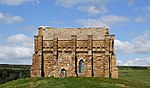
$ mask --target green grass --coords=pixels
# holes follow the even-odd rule
[[[21,79],[9,82],[0,86],[0,88],[11,88],[9,87],[14,88],[124,88],[122,87],[127,88],[145,88],[141,85],[139,85],[139,83],[129,81],[129,80],[116,79],[100,78],[82,78],[78,77],[80,78],[35,78]]]
[[[140,84],[142,84],[146,87],[148,88],[149,87],[150,88],[150,70],[119,70],[119,79],[123,79],[137,82]]]

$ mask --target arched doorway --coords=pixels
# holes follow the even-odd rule
[[[84,73],[84,62],[82,58],[79,62],[79,73]]]
[[[61,75],[63,78],[66,77],[66,71],[63,67],[61,70]]]

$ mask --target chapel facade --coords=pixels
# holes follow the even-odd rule
[[[118,78],[118,69],[116,66],[116,57],[114,51],[114,35],[110,35],[109,33],[109,29],[107,27],[101,28],[56,28],[44,26],[40,26],[38,29],[38,35],[34,37],[34,53],[32,59],[32,66],[30,72],[31,77],[82,77],[101,77]]]

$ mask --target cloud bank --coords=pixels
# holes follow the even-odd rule
[[[0,45],[0,57],[1,63],[10,63],[15,62],[17,64],[31,64],[32,57],[31,59],[33,52],[33,45],[32,38],[29,37],[23,34],[15,34],[17,35],[13,35],[8,37],[3,45]]]
[[[125,62],[123,62],[119,60],[117,60],[117,65],[120,66],[150,66],[150,57],[146,57],[148,58],[137,58],[130,60],[129,60]]]
[[[15,6],[22,5],[22,4],[31,2],[34,3],[39,3],[39,0],[0,0],[0,4],[5,4],[11,6]]]
[[[120,52],[126,54],[150,54],[150,32],[147,32],[142,35],[138,36],[135,38],[133,38],[131,42],[127,41],[125,41],[115,40],[115,48],[116,52]]]
[[[80,19],[76,20],[76,22],[84,26],[85,27],[105,27],[113,25],[123,24],[124,23],[129,21],[131,20],[127,17],[114,15],[105,15],[107,16],[102,16],[96,19]]]
[[[0,12],[0,22],[5,24],[9,24],[18,22],[22,22],[23,20],[23,18],[19,16],[16,15],[12,16],[4,14]]]
[[[56,0],[56,4],[63,6],[67,8],[73,7],[74,5],[87,4],[101,4],[106,2],[110,0]]]

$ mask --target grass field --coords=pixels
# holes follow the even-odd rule
[[[17,80],[11,81],[4,84],[0,85],[0,88],[150,88],[150,67],[132,67],[128,66],[128,67],[123,66],[119,66],[119,79],[100,78],[79,78],[81,77],[73,78],[39,78],[26,78],[22,79],[22,78]],[[27,67],[29,66],[25,67],[25,68],[29,68],[31,66]],[[19,69],[17,67],[17,66],[15,68]],[[22,65],[21,68],[22,69],[23,69]],[[10,67],[11,69],[11,66]]]
[[[131,70],[120,70],[119,73],[119,79],[121,79],[133,81],[138,83],[142,85],[144,85],[145,88],[150,88],[150,69],[148,70],[133,70],[129,69]]]

